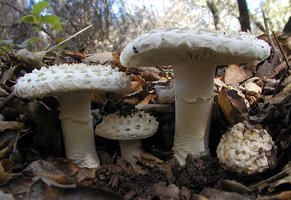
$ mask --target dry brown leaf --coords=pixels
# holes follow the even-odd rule
[[[146,105],[150,103],[150,101],[151,101],[156,98],[156,95],[154,94],[149,94],[139,103]]]
[[[220,92],[219,96],[218,97],[218,101],[219,105],[228,121],[231,125],[244,121],[246,116],[247,116],[248,111],[247,106],[245,100],[242,96],[240,96],[237,90],[233,89],[228,89],[224,87],[223,87]]]
[[[85,169],[80,168],[76,165],[70,162],[66,162],[62,160],[58,159],[51,159],[46,161],[42,160],[38,160],[31,163],[25,170],[25,171],[30,173],[34,176],[43,177],[50,179],[60,184],[67,184],[78,183],[88,180],[86,179],[90,180],[95,177],[95,173],[96,169]]]
[[[233,180],[223,179],[219,182],[219,184],[220,188],[225,191],[235,192],[238,193],[242,194],[246,194],[250,192],[250,189],[244,185],[238,182]]]
[[[282,62],[282,63],[275,67],[274,70],[267,74],[267,78],[272,78],[270,79],[274,78],[280,73],[284,71],[286,71],[284,70],[288,67],[287,66],[285,62]]]
[[[142,77],[147,81],[158,81],[160,78],[159,74],[155,73],[156,72],[147,71],[143,71],[141,74]]]
[[[168,185],[168,186],[164,183],[156,183],[148,189],[147,194],[147,199],[159,199],[164,200],[168,199],[175,200],[179,200],[180,198],[179,192],[180,193],[179,189],[176,185],[172,184]]]
[[[94,63],[101,64],[105,64],[109,62],[110,60],[110,63],[113,59],[113,53],[111,52],[103,52],[99,53],[95,53],[87,57],[83,60],[83,62]]]
[[[157,85],[156,84],[154,88],[157,95],[157,100],[158,98],[159,103],[164,104],[170,104],[174,102],[175,100],[175,89],[174,84],[172,81],[169,86]]]
[[[240,193],[230,192],[220,191],[216,189],[210,188],[204,188],[202,192],[200,194],[210,199],[232,200],[251,200],[253,199],[244,195],[238,194]]]
[[[62,53],[66,56],[69,56],[74,59],[80,61],[85,59],[86,57],[85,49],[83,48],[77,51],[66,51]]]
[[[263,196],[258,198],[257,200],[290,200],[291,198],[291,191],[285,191],[278,194],[274,195]]]
[[[114,65],[115,65],[120,68],[123,69],[123,67],[126,71],[126,67],[122,66],[122,64],[120,62],[120,53],[122,52],[114,52],[112,53],[113,59],[113,61]]]
[[[4,192],[0,190],[0,199],[3,200],[15,200],[15,199],[12,194],[4,193]]]
[[[243,81],[252,76],[252,72],[248,69],[243,68],[238,65],[231,65],[227,67],[225,71],[225,75],[224,79],[226,84],[231,85],[239,83]]]
[[[24,124],[20,122],[14,121],[0,121],[0,132],[2,132],[9,129],[16,130],[20,130],[24,128]]]
[[[27,194],[27,198],[30,199],[51,199],[74,200],[80,199],[93,200],[121,200],[122,198],[118,195],[108,192],[102,190],[97,188],[86,187],[82,187],[74,185],[61,185],[52,181],[47,180],[42,178],[39,178],[31,185]]]
[[[142,83],[137,81],[132,81],[131,84],[131,93],[125,96],[131,96],[140,92],[143,90],[142,85]]]
[[[12,175],[13,162],[5,159],[0,161],[0,182],[6,182],[8,181],[12,178],[13,174]]]
[[[289,83],[281,92],[277,94],[273,97],[270,100],[270,104],[277,105],[281,104],[289,100],[291,95],[291,83]]]
[[[38,68],[36,69],[46,65],[42,62],[44,55],[45,57],[46,52],[45,51],[39,52],[34,53],[26,49],[21,49],[14,55],[16,59],[16,63],[17,62],[25,67],[24,69],[33,70],[31,69]]]
[[[221,77],[218,77],[214,79],[214,82],[215,86],[218,86],[217,91],[218,91],[223,87],[227,87],[227,86],[221,79]]]

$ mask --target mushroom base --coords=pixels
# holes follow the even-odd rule
[[[60,118],[62,125],[62,129],[65,147],[66,154],[67,158],[71,160],[79,166],[79,167],[96,168],[100,165],[100,162],[96,152],[95,146],[94,133],[92,122],[90,97],[90,93],[79,93],[75,94],[68,94],[59,96],[60,108]]]
[[[125,160],[130,163],[135,164],[136,162],[136,158],[135,160],[134,156],[138,157],[142,153],[142,149],[141,145],[140,140],[120,140],[119,142],[121,153],[121,158]]]
[[[175,82],[175,89],[176,93],[175,104],[176,117],[175,122],[174,152],[174,157],[176,158],[180,165],[184,165],[186,156],[190,154],[198,156],[209,154],[208,143],[210,121],[211,119],[211,111],[213,100],[213,89],[215,69],[215,65],[211,64],[202,64],[185,63],[178,66],[173,65]]]
[[[177,120],[176,118],[176,130],[173,149],[174,153],[174,158],[178,161],[180,165],[185,165],[185,160],[188,154],[191,154],[195,156],[209,155],[208,141],[209,143],[209,128],[211,120],[211,110],[213,101],[212,102],[212,98],[205,100],[202,99],[192,104],[186,104],[182,102],[175,103],[179,109],[187,110],[187,113],[179,113],[181,114]],[[187,117],[186,114],[191,114],[191,118]]]

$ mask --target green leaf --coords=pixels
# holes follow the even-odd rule
[[[26,47],[30,46],[35,43],[39,42],[41,39],[38,37],[33,37],[29,38],[23,41],[21,44],[17,45],[18,47],[23,48],[28,48]]]
[[[34,16],[32,15],[29,15],[21,17],[21,21],[27,23],[33,23],[34,21]]]
[[[41,16],[27,15],[28,16],[24,16],[21,18],[22,22],[27,23],[38,25],[40,25],[41,21],[42,23],[42,18]]]
[[[54,15],[45,15],[44,17],[43,15],[42,21],[45,23],[53,25],[58,24],[60,21],[58,16]]]
[[[48,7],[49,3],[47,1],[43,0],[44,1],[41,1],[37,3],[34,5],[32,10],[31,13],[35,15],[40,15],[40,14],[43,10],[44,9],[47,7]]]
[[[54,30],[59,30],[59,31],[63,30],[62,24],[61,23],[53,25],[51,29]]]

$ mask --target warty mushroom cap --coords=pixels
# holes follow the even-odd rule
[[[125,46],[121,54],[120,59],[122,65],[130,67],[146,66],[175,65],[176,63],[187,62],[221,65],[245,63],[254,60],[261,60],[265,59],[269,56],[270,48],[268,44],[262,40],[259,40],[254,36],[244,32],[236,33],[218,32],[202,30],[184,30],[174,29],[172,30],[154,30],[148,33],[143,34]]]
[[[110,66],[77,64],[63,64],[59,66],[55,65],[48,68],[43,67],[38,70],[34,70],[30,73],[26,74],[17,80],[14,91],[17,96],[25,98],[40,98],[50,96],[57,96],[60,104],[59,108],[60,112],[59,117],[61,121],[66,154],[67,158],[71,160],[80,167],[97,168],[100,163],[96,151],[94,137],[94,132],[92,123],[91,108],[91,94],[94,92],[104,93],[102,92],[114,92],[121,93],[122,91],[126,91],[130,88],[131,80],[121,72],[116,69],[112,69]]]
[[[217,148],[217,156],[221,165],[224,169],[244,175],[251,175],[263,172],[270,168],[271,154],[275,152],[271,151],[275,148],[274,142],[273,142],[271,137],[265,129],[248,128],[244,123],[238,123],[233,126],[223,135]]]
[[[266,42],[246,33],[234,33],[218,32],[199,30],[158,30],[143,34],[138,37],[128,44],[126,46],[121,53],[120,60],[123,66],[130,67],[171,65],[174,71],[175,89],[175,134],[173,150],[174,156],[180,165],[184,165],[187,154],[198,156],[209,154],[208,144],[212,102],[214,96],[213,92],[215,69],[217,65],[221,65],[245,63],[256,60],[261,60],[267,58],[270,52],[270,47]]]
[[[18,79],[14,91],[16,96],[24,98],[41,98],[49,96],[52,96],[64,93],[80,92],[83,91],[116,92],[120,93],[126,90],[130,84],[130,79],[116,69],[111,68],[110,66],[98,65],[74,64],[63,64],[61,65],[55,65],[48,68],[42,67],[38,70],[36,69],[22,77]]]
[[[155,118],[148,113],[146,113],[143,111],[139,111],[127,116],[122,116],[118,113],[114,113],[104,116],[102,122],[96,126],[95,133],[97,135],[108,139],[119,140],[137,140],[147,138],[153,135],[157,131],[158,127],[158,123]]]

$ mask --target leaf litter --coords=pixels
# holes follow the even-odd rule
[[[276,199],[281,200],[290,198],[291,194],[290,162],[291,124],[290,90],[291,86],[290,63],[290,46],[286,37],[276,34],[282,47],[285,58],[280,54],[274,51],[268,59],[259,63],[249,63],[241,65],[220,66],[215,81],[215,94],[210,134],[210,149],[212,157],[194,157],[189,155],[185,166],[181,167],[172,159],[172,150],[174,135],[175,109],[174,105],[173,72],[171,66],[155,67],[135,69],[127,69],[120,64],[119,58],[120,52],[99,52],[91,54],[87,54],[84,49],[77,51],[65,51],[61,53],[47,52],[32,53],[25,49],[14,52],[7,52],[0,55],[1,76],[0,83],[0,181],[1,199],[157,199],[197,199],[263,199],[267,200]],[[13,94],[13,87],[18,77],[44,65],[48,66],[64,62],[80,62],[98,64],[110,64],[127,74],[132,80],[132,92],[126,96],[120,97],[108,94],[103,96],[92,97],[92,111],[94,126],[102,120],[102,115],[118,111],[124,115],[129,114],[137,109],[145,110],[152,113],[156,117],[160,124],[156,134],[150,138],[142,140],[142,146],[146,153],[136,157],[137,163],[132,165],[120,159],[118,142],[98,137],[95,138],[97,151],[100,156],[101,166],[97,169],[82,169],[64,158],[64,150],[60,122],[58,118],[58,101],[54,98],[46,98],[39,101],[31,101],[17,98]],[[219,140],[229,126],[246,120],[253,124],[259,124],[265,127],[271,134],[278,148],[277,167],[257,176],[246,177],[224,171],[219,165],[216,158],[215,151]],[[264,35],[260,38],[270,39]]]

